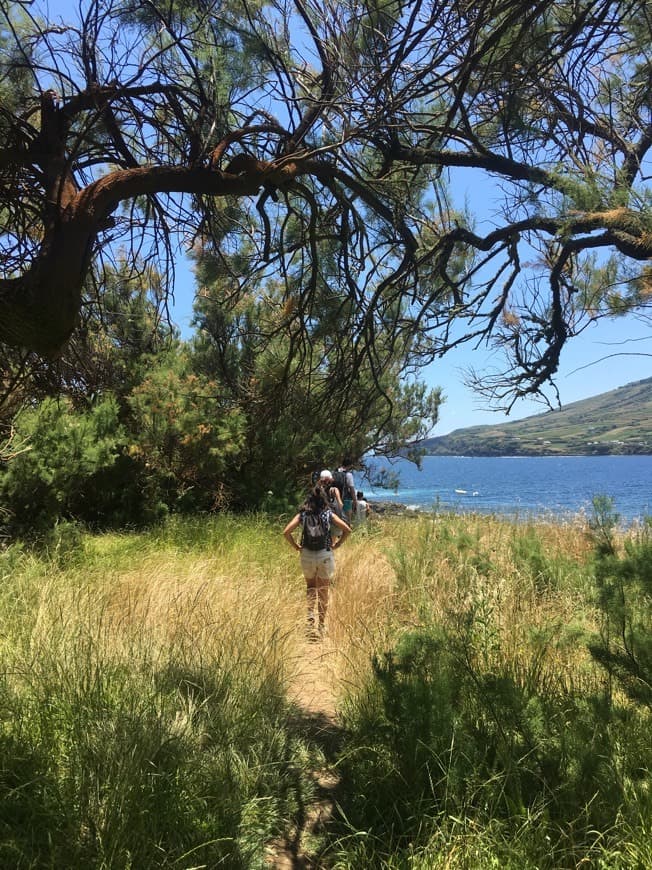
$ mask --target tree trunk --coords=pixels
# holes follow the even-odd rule
[[[19,277],[0,280],[0,341],[9,345],[34,351],[49,359],[59,354],[78,322],[83,282],[88,266],[88,257],[95,232],[87,227],[81,227],[78,222],[71,222],[51,234],[49,240],[43,244],[39,256],[30,269]]]
[[[211,193],[215,195],[253,195],[260,189],[265,177],[265,172],[255,172],[238,175],[225,174],[218,170],[153,166],[114,172],[90,185],[74,196],[68,195],[64,204],[54,213],[51,226],[46,228],[44,240],[32,264],[19,277],[0,279],[0,343],[33,351],[52,359],[60,353],[78,322],[82,288],[89,266],[92,247],[100,230],[120,202],[137,196],[167,192]]]

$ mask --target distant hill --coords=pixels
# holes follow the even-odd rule
[[[485,425],[455,430],[448,435],[426,439],[424,446],[428,454],[479,456],[528,455],[652,454],[652,378],[648,378],[590,398],[572,403],[560,409],[497,425]]]

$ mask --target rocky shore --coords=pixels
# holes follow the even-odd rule
[[[384,516],[417,516],[424,511],[419,509],[411,508],[402,503],[387,501],[369,501],[373,514]]]

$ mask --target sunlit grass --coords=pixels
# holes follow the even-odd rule
[[[305,587],[297,555],[280,536],[286,518],[220,516],[171,521],[152,532],[89,536],[64,527],[39,554],[16,545],[0,555],[0,653],[2,661],[0,739],[0,865],[16,867],[264,867],[268,845],[293,831],[315,795],[315,771],[331,763],[341,776],[338,821],[311,841],[325,867],[550,867],[551,848],[563,867],[582,860],[617,867],[648,858],[649,807],[641,801],[648,721],[631,708],[623,715],[603,704],[606,677],[587,652],[586,638],[599,628],[592,588],[592,546],[585,524],[512,523],[498,517],[433,515],[377,519],[368,533],[355,532],[337,554],[326,640],[310,645],[305,637]],[[296,704],[307,705],[303,715],[332,715],[343,729],[341,755],[328,761],[319,739],[298,725]],[[609,797],[590,793],[592,741],[596,758],[622,746],[601,774],[608,790],[633,806],[609,809]],[[537,795],[548,764],[551,778]],[[573,754],[586,773],[573,772]],[[511,764],[524,780],[517,789]]]
[[[288,829],[297,810],[311,795],[310,771],[319,755],[289,729],[287,687],[298,665],[304,607],[301,578],[287,579],[285,567],[225,544],[232,522],[205,523],[206,539],[193,550],[179,546],[178,527],[172,536],[116,535],[83,539],[83,554],[70,552],[71,570],[60,569],[61,552],[54,563],[17,555],[0,601],[5,717],[2,722],[4,783],[0,831],[1,866],[113,867],[170,865],[191,850],[199,866],[262,866],[266,842]],[[244,525],[241,536],[253,545]]]

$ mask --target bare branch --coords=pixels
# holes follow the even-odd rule
[[[426,4],[423,0],[378,4],[355,0],[352,5],[274,0],[261,9],[243,0],[160,5],[142,0],[90,0],[78,24],[52,26],[33,15],[19,26],[3,3],[0,130],[0,342],[49,356],[57,355],[74,330],[85,293],[93,286],[101,297],[103,267],[125,250],[127,262],[160,263],[160,274],[171,277],[171,254],[188,240],[217,256],[232,276],[232,302],[268,281],[282,284],[270,333],[287,328],[299,378],[328,316],[342,321],[329,356],[345,387],[366,366],[379,382],[400,354],[417,367],[465,341],[497,343],[511,358],[492,395],[505,399],[547,389],[565,346],[588,318],[608,315],[607,289],[588,288],[591,257],[619,257],[622,306],[637,306],[635,266],[652,258],[652,230],[646,162],[652,140],[649,46],[639,33],[648,11],[642,0],[541,0],[527,7],[515,0]],[[456,199],[458,178],[475,178],[492,200],[478,227]]]

